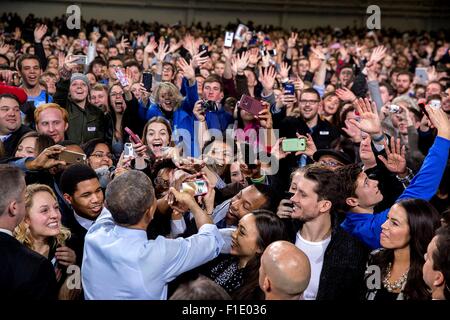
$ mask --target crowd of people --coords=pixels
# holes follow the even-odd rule
[[[225,26],[143,23],[131,20],[121,25],[108,20],[83,22],[79,30],[68,30],[64,18],[42,19],[30,15],[23,20],[17,14],[5,13],[0,20],[0,271],[0,297],[8,299],[79,300],[117,299],[350,300],[450,300],[450,161],[450,46],[447,32],[432,32],[320,28],[307,30],[288,30],[239,22]],[[80,286],[73,286],[73,268],[80,270]]]

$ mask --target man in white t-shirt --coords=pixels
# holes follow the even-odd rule
[[[314,167],[299,170],[293,174],[290,191],[295,195],[290,199],[293,204],[291,218],[300,222],[300,227],[295,234],[295,245],[307,255],[311,266],[311,278],[308,286],[302,295],[305,300],[334,300],[338,299],[353,300],[360,299],[365,290],[364,283],[364,274],[368,251],[364,245],[343,230],[338,224],[333,205],[340,195],[339,190],[329,182],[336,178],[334,172],[326,168]]]

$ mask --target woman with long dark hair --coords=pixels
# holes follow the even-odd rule
[[[427,250],[427,246],[433,237],[436,229],[440,226],[440,216],[434,207],[422,199],[407,199],[396,203],[389,212],[387,220],[382,226],[380,241],[383,248],[372,253],[369,262],[369,266],[377,265],[381,273],[381,288],[375,288],[367,292],[366,299],[371,300],[430,300],[430,293],[423,279],[422,268],[424,264],[424,255]],[[367,279],[373,275],[371,271]]]
[[[267,210],[256,210],[240,219],[237,230],[233,231],[230,255],[223,255],[208,263],[205,274],[225,289],[234,300],[248,300],[252,299],[263,300],[265,296],[259,287],[259,276],[260,258],[266,247],[273,242],[279,240],[287,240],[287,234],[282,220],[272,212]]]

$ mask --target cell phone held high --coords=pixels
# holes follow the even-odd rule
[[[202,44],[199,47],[199,53],[203,52],[204,50],[205,52],[201,54],[201,57],[205,57],[209,56],[208,49],[208,47],[206,45]]]
[[[283,86],[286,94],[289,95],[294,95],[295,93],[295,86],[293,84],[289,83],[285,83]]]
[[[142,143],[142,142],[138,135],[133,132],[132,130],[127,127],[125,127],[124,130],[129,134],[130,138],[131,141],[135,144],[137,144]]]
[[[417,79],[417,83],[421,85],[426,85],[428,82],[428,78],[427,69],[422,67],[417,67],[415,70],[415,76]]]
[[[233,44],[234,32],[226,32],[225,34],[224,43],[224,47],[227,48],[231,48]]]
[[[148,71],[144,71],[146,72],[143,72],[143,76],[142,81],[146,90],[150,93],[152,88],[152,73]]]
[[[122,69],[123,68],[116,68],[115,71],[116,76],[120,83],[122,87],[127,87],[129,84],[127,79]]]
[[[183,182],[181,188],[181,192],[186,192],[190,193],[194,196],[200,196],[204,195],[208,193],[208,186],[206,181],[201,179],[196,180],[188,182]]]
[[[73,63],[80,65],[86,65],[87,63],[87,56],[85,55],[74,55],[73,58],[74,58]]]
[[[58,156],[58,160],[63,161],[65,161],[67,165],[74,164],[86,164],[86,160],[87,158],[85,154],[67,150],[63,150]]]
[[[241,98],[238,106],[242,109],[254,115],[258,115],[260,111],[262,111],[264,108],[261,102],[261,101],[244,94]]]
[[[290,139],[286,139],[282,141],[282,151],[285,152],[292,152],[305,151],[306,149],[306,139],[304,138],[294,138]]]

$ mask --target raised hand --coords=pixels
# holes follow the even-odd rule
[[[291,32],[291,36],[288,40],[288,48],[294,48],[296,46],[296,42],[298,37],[298,33]]]
[[[366,97],[365,99],[359,98],[356,102],[355,107],[360,116],[360,121],[356,121],[355,119],[350,119],[349,121],[358,128],[363,131],[369,134],[377,134],[382,133],[381,124],[377,111],[375,103],[371,103]]]
[[[283,79],[288,78],[289,74],[289,70],[291,69],[291,65],[290,67],[286,62],[284,62],[280,65],[280,69],[279,73],[281,78]]]
[[[250,53],[247,51],[239,55],[237,55],[235,59],[235,63],[236,67],[238,73],[243,72],[246,67],[247,67],[249,63],[249,59]]]
[[[427,69],[428,83],[434,81],[438,79],[438,75],[436,71],[435,66],[430,66],[432,67],[428,67]]]
[[[390,146],[387,146],[386,142],[384,142],[385,150],[386,150],[387,160],[384,156],[380,155],[378,157],[384,164],[389,171],[396,174],[404,174],[406,171],[406,165],[405,146],[400,144],[400,138],[396,142],[394,137],[391,137],[391,141]]]
[[[202,51],[194,55],[191,60],[192,66],[194,69],[198,67],[200,67],[209,60],[209,58],[208,56],[202,57],[202,54],[206,51]]]
[[[34,30],[34,37],[35,43],[40,43],[44,37],[47,32],[48,28],[46,25],[42,24],[43,25],[36,26],[36,28]]]
[[[303,154],[308,155],[306,156],[312,157],[317,150],[317,148],[311,135],[309,134],[308,133],[306,137],[301,135],[298,133],[296,133],[298,139],[299,138],[305,138],[306,140],[306,147],[305,151],[298,151],[294,154],[297,156]]]
[[[428,113],[430,121],[435,128],[437,128],[438,132],[438,136],[439,136],[448,140],[450,140],[450,120],[449,120],[447,115],[442,109],[442,108],[437,109],[433,108],[428,105],[425,107]]]
[[[251,65],[255,66],[258,62],[260,57],[258,48],[253,48],[248,51],[250,52],[249,59],[249,65]]]
[[[383,46],[377,46],[372,52],[368,64],[367,62],[367,67],[369,67],[377,63],[382,60],[385,56],[386,52],[386,48]]]
[[[190,81],[195,82],[195,70],[192,65],[192,61],[191,64],[188,64],[184,58],[179,58],[178,61],[178,66],[183,73],[184,77]]]
[[[149,54],[153,54],[155,51],[155,50],[158,46],[158,44],[152,39],[153,40],[149,42],[144,49],[144,53],[145,52]]]
[[[157,50],[156,56],[155,54],[157,60],[160,62],[162,62],[168,53],[168,50],[169,46],[165,44],[164,38],[161,37],[159,41],[158,52]]]
[[[259,71],[259,80],[267,94],[271,93],[273,89],[273,87],[275,83],[276,73],[274,68],[272,67],[262,69],[260,66]]]
[[[344,87],[345,88],[340,88],[335,90],[337,91],[335,92],[339,99],[345,102],[351,102],[355,100],[356,98],[355,94],[349,89]]]

